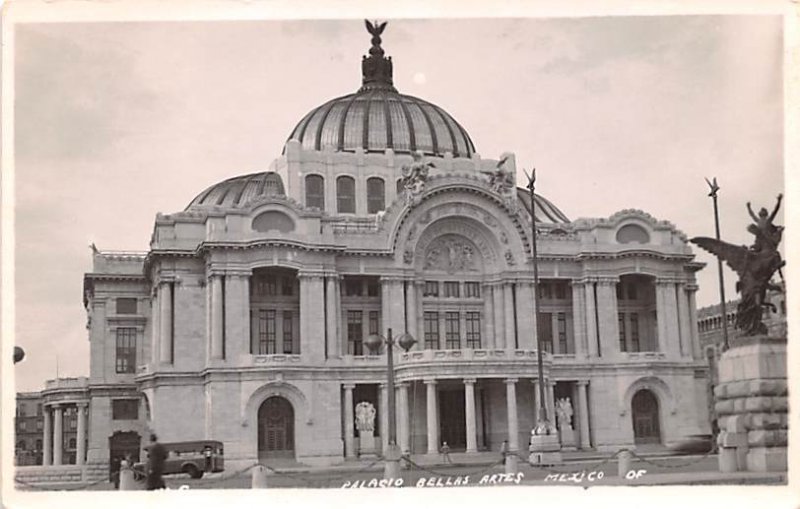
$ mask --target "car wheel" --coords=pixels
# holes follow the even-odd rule
[[[202,476],[202,472],[198,470],[196,466],[192,464],[187,464],[189,465],[184,466],[183,471],[184,473],[188,474],[191,478],[196,479],[200,478]]]

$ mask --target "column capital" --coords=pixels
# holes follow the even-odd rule
[[[407,278],[403,276],[397,275],[390,275],[386,276],[381,276],[379,280],[381,284],[386,283],[400,283],[405,282]]]
[[[78,408],[83,409],[87,408],[89,406],[89,402],[87,401],[80,401],[76,403],[76,404]]]
[[[462,382],[466,385],[474,385],[476,382],[476,378],[464,378]]]
[[[676,284],[682,283],[682,280],[672,277],[657,277],[655,282],[657,286],[668,286]]]
[[[425,378],[427,379],[423,379],[424,384],[429,385],[435,385],[437,384],[437,380],[434,378]]]
[[[518,382],[518,378],[507,378],[503,381],[508,385],[513,385],[517,383]]]
[[[298,271],[298,276],[297,274],[298,279],[302,280],[313,279],[322,279],[326,275],[325,272],[321,271],[301,270],[303,271]]]
[[[50,405],[54,410],[63,410],[63,407],[61,403],[54,403]]]
[[[599,285],[615,285],[619,282],[619,278],[616,276],[599,276],[595,278],[595,280]]]
[[[537,378],[534,378],[530,379],[530,381],[532,384],[537,385],[539,384],[539,379]]]
[[[689,292],[694,292],[698,291],[699,287],[696,283],[686,283],[685,285],[685,289]]]
[[[345,383],[344,382],[343,387],[345,390],[352,390],[355,388],[355,384],[353,383]]]
[[[409,382],[398,382],[400,383],[396,383],[395,386],[398,389],[407,389],[409,384],[407,383]]]
[[[588,380],[577,380],[576,383],[579,386],[587,386],[589,382]]]

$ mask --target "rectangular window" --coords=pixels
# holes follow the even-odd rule
[[[137,314],[137,298],[116,298],[116,314]]]
[[[625,314],[619,312],[618,316],[619,338],[619,345],[621,353],[627,351],[626,340]]]
[[[376,297],[380,296],[380,283],[378,282],[371,281],[367,283],[367,295],[371,297]]]
[[[136,328],[118,328],[116,331],[116,373],[135,373],[136,355]]]
[[[481,337],[480,332],[481,328],[480,321],[480,312],[466,312],[466,346],[470,349],[481,349]]]
[[[43,421],[41,420],[37,420],[36,423],[36,429],[37,431],[41,431],[43,428]]]
[[[631,283],[627,285],[628,287],[628,296],[629,300],[637,300],[638,297],[637,292],[637,288],[636,284]]]
[[[345,296],[361,296],[363,292],[363,283],[361,279],[350,278],[345,280]]]
[[[257,295],[264,296],[272,296],[277,295],[277,278],[274,276],[267,276],[256,279],[255,292]]]
[[[539,288],[539,295],[540,299],[551,299],[552,297],[551,292],[551,288],[549,283],[540,283]]]
[[[368,319],[369,321],[369,330],[368,334],[372,335],[373,334],[379,334],[380,327],[379,326],[379,311],[369,311]]]
[[[424,297],[439,297],[439,283],[436,281],[426,281],[425,284],[423,294]]]
[[[630,335],[631,339],[632,347],[632,351],[637,352],[641,351],[640,345],[639,324],[638,313],[631,313],[630,317],[631,329]]]
[[[347,311],[347,325],[348,347],[348,353],[352,355],[364,355],[363,348],[363,316],[362,311]]]
[[[480,283],[476,282],[465,282],[465,297],[470,298],[480,298]]]
[[[567,328],[566,313],[557,313],[557,327],[559,350],[562,354],[570,353],[567,342]]]
[[[439,316],[438,312],[424,312],[424,334],[425,350],[439,350]]]
[[[258,355],[273,354],[277,353],[276,348],[276,310],[262,310],[258,311],[259,315],[258,334],[259,344],[258,351]]]
[[[537,318],[538,326],[538,332],[541,338],[541,342],[543,346],[543,351],[552,353],[553,349],[552,313],[540,313]]]
[[[448,298],[457,298],[460,296],[459,287],[459,282],[444,282],[444,297]]]
[[[563,300],[567,298],[567,286],[564,282],[561,281],[554,283],[555,298],[559,300]]]
[[[445,349],[461,349],[460,340],[460,312],[445,312],[445,342],[446,340]]]
[[[137,420],[138,416],[139,400],[135,399],[119,399],[115,400],[112,400],[112,420]]]
[[[288,276],[281,278],[282,285],[281,283],[281,292],[283,296],[292,296],[294,293],[294,279]]]
[[[282,332],[283,336],[283,354],[289,354],[293,353],[293,341],[294,337],[293,330],[293,315],[292,311],[285,310],[283,313],[283,324],[282,322],[283,330]]]
[[[43,415],[43,407],[41,403],[39,404],[37,404],[37,411],[36,415],[39,416]]]

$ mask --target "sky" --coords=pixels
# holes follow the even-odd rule
[[[17,390],[39,390],[50,377],[88,375],[89,345],[82,299],[82,274],[91,270],[90,242],[105,250],[147,250],[156,213],[180,211],[207,186],[229,177],[267,169],[297,122],[311,109],[334,97],[356,91],[360,84],[360,60],[371,46],[362,19],[326,21],[285,21],[58,23],[16,25],[15,43],[16,344],[26,349],[26,359],[16,367]],[[713,212],[704,177],[718,177],[722,238],[736,244],[751,244],[745,203],[772,208],[784,185],[782,59],[782,19],[772,16],[657,16],[541,19],[389,19],[382,46],[393,59],[395,84],[401,93],[420,97],[444,108],[467,129],[481,157],[495,159],[506,150],[516,154],[517,168],[537,168],[537,190],[570,217],[607,217],[622,209],[639,209],[674,224],[689,236],[714,236]],[[699,274],[698,307],[718,302],[715,258],[696,249],[697,260],[709,264]],[[734,297],[734,275],[726,269],[729,297]]]

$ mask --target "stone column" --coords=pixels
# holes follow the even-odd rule
[[[534,319],[535,311],[531,283],[527,281],[521,281],[516,283],[516,314],[518,325],[518,341],[520,349],[531,350],[535,348],[534,333]]]
[[[538,423],[539,410],[541,402],[540,401],[539,382],[537,377],[531,380],[533,385],[534,397],[534,423]]]
[[[157,365],[159,361],[160,341],[160,303],[158,297],[158,285],[153,290],[152,294],[151,305],[151,350],[150,365]]]
[[[53,440],[52,419],[50,405],[43,405],[44,424],[43,425],[43,465],[48,466],[52,464]]]
[[[596,304],[598,311],[598,332],[600,340],[601,355],[608,359],[618,357],[620,352],[619,343],[619,333],[618,310],[616,291],[617,278],[601,278],[597,284],[597,299]]]
[[[465,393],[465,408],[466,430],[466,453],[477,452],[476,416],[475,405],[475,399],[474,388],[476,380],[473,378],[471,379],[464,379]]]
[[[324,360],[325,325],[324,312],[325,308],[323,278],[321,274],[313,273],[300,273],[300,352],[303,358],[320,362]]]
[[[221,360],[223,357],[223,338],[224,334],[223,323],[223,300],[222,275],[218,274],[212,274],[209,279],[209,288],[211,293],[210,304],[210,320],[211,346],[210,351],[212,360]]]
[[[581,284],[576,281],[571,281],[572,293],[573,327],[573,335],[576,357],[585,357],[588,352],[586,341],[586,324],[585,315],[586,311],[585,298],[585,292]]]
[[[406,326],[405,330],[413,336],[418,341],[420,341],[420,336],[418,335],[416,286],[413,280],[409,280],[405,282],[405,306]]]
[[[63,443],[63,407],[58,404],[53,406],[54,410],[53,453],[53,465],[62,465]]]
[[[676,285],[677,293],[678,314],[679,322],[680,353],[682,357],[692,357],[692,333],[691,316],[685,283],[679,283]]]
[[[398,394],[397,401],[398,407],[396,415],[398,421],[396,427],[399,436],[398,441],[402,453],[409,452],[409,445],[410,441],[409,432],[409,420],[408,397],[408,383],[400,383],[396,385]]]
[[[391,311],[389,325],[393,330],[394,337],[399,337],[406,332],[405,302],[404,287],[404,280],[400,279],[393,279],[390,284],[391,297],[390,302]]]
[[[689,310],[689,319],[692,351],[694,358],[698,360],[703,358],[699,337],[696,302],[696,292],[698,288],[697,285],[691,284],[686,286]]]
[[[250,350],[250,324],[249,273],[240,272],[233,274],[228,274],[225,279],[224,291],[225,295],[224,320],[226,342],[224,356],[228,360],[236,360],[241,355],[248,354]]]
[[[594,281],[584,281],[585,299],[585,315],[586,323],[587,353],[589,357],[595,357],[599,356],[597,334],[598,334],[596,316],[597,311],[596,307]]]
[[[483,284],[481,290],[483,292],[482,296],[484,303],[483,314],[482,333],[483,335],[481,343],[482,348],[487,349],[491,349],[495,348],[495,336],[494,315],[492,289],[491,284]]]
[[[586,449],[591,448],[589,424],[589,410],[587,394],[587,387],[588,381],[584,380],[577,381],[578,393],[578,414],[579,422],[580,444],[580,449]]]
[[[173,364],[172,352],[173,350],[172,340],[173,330],[172,287],[171,283],[163,282],[159,285],[160,323],[160,350],[159,352],[160,362],[164,364]]]
[[[77,438],[76,465],[82,465],[85,463],[86,449],[86,412],[88,404],[84,402],[77,403]]]
[[[391,320],[392,310],[391,301],[393,296],[393,292],[391,286],[393,281],[389,278],[383,277],[380,279],[381,289],[381,327],[380,334],[385,335],[389,327],[392,327],[392,318]],[[399,335],[402,331],[393,330],[393,335]],[[347,336],[345,331],[343,328],[343,336]]]
[[[337,358],[341,356],[341,350],[339,346],[339,320],[337,310],[337,301],[339,297],[337,284],[338,276],[333,275],[326,278],[326,292],[325,296],[326,322],[326,345],[328,358]]]
[[[387,384],[384,383],[379,384],[380,396],[380,407],[379,416],[380,422],[379,422],[382,446],[382,450],[385,452],[388,446],[388,421],[389,423],[388,397]]]
[[[427,450],[428,454],[438,454],[439,436],[438,413],[436,379],[425,379],[424,382],[426,386],[426,402],[427,406],[426,411],[427,438],[428,444]]]
[[[518,379],[514,378],[505,379],[506,387],[507,413],[508,421],[508,452],[519,452],[519,440],[517,407],[515,385]]]
[[[494,347],[497,349],[506,349],[505,332],[505,316],[503,302],[503,288],[502,283],[492,283],[493,293],[494,334]]]
[[[355,457],[354,438],[354,411],[353,394],[354,384],[344,384],[345,397],[344,412],[344,430],[345,456],[347,459]]]
[[[677,311],[677,302],[674,283],[667,280],[657,280],[656,285],[656,297],[659,351],[665,353],[668,358],[675,359],[679,358],[679,347]]]
[[[516,332],[514,303],[513,298],[513,282],[508,282],[503,285],[505,324],[505,349],[515,349],[515,336]]]
[[[555,382],[546,379],[546,391],[548,410],[548,414],[551,418],[553,423],[555,424],[555,403],[554,392]]]

